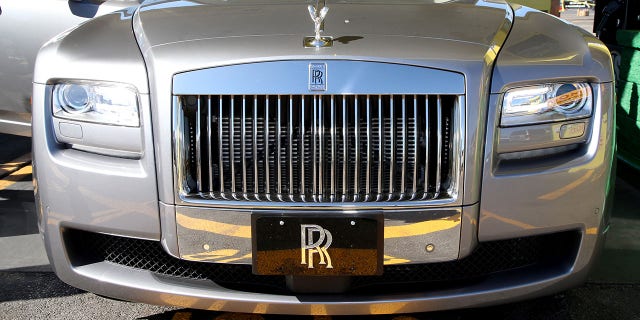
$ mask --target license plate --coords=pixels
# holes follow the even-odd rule
[[[253,214],[252,219],[252,251],[253,273],[261,275],[341,276],[378,275],[382,273],[383,238],[383,224],[382,215],[327,216],[323,215],[310,217],[301,215],[294,216]]]

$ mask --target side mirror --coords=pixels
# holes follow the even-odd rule
[[[76,0],[69,0],[68,3],[69,8],[72,14],[79,17],[87,18],[91,18],[95,17],[99,7],[102,1],[98,3],[94,3],[94,1]]]

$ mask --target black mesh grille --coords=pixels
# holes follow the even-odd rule
[[[440,263],[420,264],[390,265],[384,267],[384,274],[380,276],[353,277],[351,288],[359,289],[375,290],[375,286],[384,285],[384,290],[389,290],[389,285],[399,285],[411,283],[415,291],[420,287],[415,284],[424,283],[441,283],[477,280],[492,274],[528,267],[539,267],[568,268],[574,261],[580,239],[579,232],[565,232],[553,234],[480,243],[471,255],[461,260]],[[251,265],[241,265],[206,263],[181,260],[168,255],[162,248],[159,242],[107,235],[68,229],[65,233],[65,239],[73,265],[77,266],[104,261],[161,274],[192,279],[209,279],[219,284],[234,288],[239,286],[258,292],[286,292],[285,276],[260,276],[252,274]]]
[[[574,260],[579,238],[578,232],[564,233],[481,243],[471,255],[463,259],[454,261],[428,264],[410,264],[385,266],[383,275],[378,277],[354,277],[352,286],[357,287],[386,284],[455,281],[461,281],[480,278],[492,274],[522,268],[536,266],[556,266],[565,262],[567,266]]]
[[[105,261],[129,267],[166,275],[194,279],[209,279],[215,282],[222,283],[255,284],[278,288],[285,287],[284,278],[275,276],[257,276],[252,274],[252,267],[248,265],[216,264],[188,261],[175,258],[166,253],[159,242],[107,235],[68,229],[65,233],[65,240],[67,244],[73,265],[83,265],[96,262]]]

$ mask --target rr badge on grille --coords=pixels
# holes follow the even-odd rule
[[[327,91],[327,67],[326,63],[309,63],[309,91]]]

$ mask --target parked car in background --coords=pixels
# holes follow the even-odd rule
[[[339,1],[166,0],[145,2],[135,9],[102,15],[48,42],[37,55],[33,89],[33,147],[36,206],[48,256],[57,275],[72,286],[119,299],[206,309],[261,313],[300,314],[350,314],[399,313],[482,306],[532,298],[580,285],[586,278],[607,233],[612,202],[615,114],[612,64],[608,49],[592,34],[542,12],[498,0]]]
[[[595,1],[591,0],[582,0],[578,1],[564,1],[564,8],[570,9],[569,8],[573,9],[577,8],[590,9],[594,7],[595,5]]]
[[[27,136],[31,136],[31,100],[33,73],[36,55],[40,47],[52,37],[89,19],[134,5],[138,5],[142,0],[21,0],[14,0],[0,2],[0,30],[4,30],[0,39],[0,133],[7,133]]]

